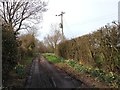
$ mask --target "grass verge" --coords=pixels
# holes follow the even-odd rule
[[[58,58],[55,54],[51,53],[44,53],[43,56],[50,62],[55,63],[59,63],[63,61],[63,59],[59,57]]]
[[[70,75],[84,82],[89,86],[91,87],[102,88],[117,88],[119,87],[118,83],[119,85],[119,75],[118,78],[117,76],[115,80],[114,75],[115,74],[110,73],[112,72],[107,73],[101,70],[102,69],[95,68],[87,67],[81,64],[79,64],[73,60],[65,60],[56,56],[54,55],[56,54],[46,53],[48,54],[43,54],[43,55],[48,61],[53,63],[54,65],[68,73]]]

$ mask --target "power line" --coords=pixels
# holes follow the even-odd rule
[[[89,20],[89,23],[88,21],[78,25],[89,24],[90,24],[96,21],[97,24],[100,20],[101,21],[115,17],[112,15],[114,14],[110,15],[108,16],[110,17],[107,17],[103,16],[98,18],[98,17],[94,19]],[[64,26],[69,30],[70,30],[71,34],[72,32],[72,30],[68,24],[65,18],[64,19],[64,24],[65,22]],[[98,20],[99,18],[104,18],[102,19]],[[111,22],[112,24],[112,21]],[[107,23],[106,22],[106,24],[107,24]]]
[[[79,24],[80,25],[87,24],[95,22],[97,23],[101,21],[105,21],[104,20],[113,18],[115,16],[108,15],[110,16],[102,17],[104,16],[100,17],[97,17],[93,19],[89,20],[86,21]],[[116,19],[115,21],[117,21]],[[102,18],[104,19],[101,19]],[[112,22],[112,21],[111,20],[111,22]],[[108,23],[109,23],[109,22],[108,21]]]

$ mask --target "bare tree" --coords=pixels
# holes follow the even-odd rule
[[[47,9],[46,10],[47,3],[41,0],[34,0],[36,1],[32,0],[30,1],[16,0],[18,1],[12,0],[7,0],[0,2],[0,17],[4,20],[4,24],[6,24],[10,26],[15,32],[15,34],[17,34],[19,30],[29,28],[31,27],[31,22],[33,25],[33,23],[35,24],[40,22],[42,18],[42,12],[46,11]],[[29,23],[30,25],[27,24]],[[28,25],[27,27],[25,26]]]
[[[61,32],[60,32],[58,27],[56,26],[58,25],[51,25],[51,31],[50,35],[48,34],[45,38],[44,36],[44,41],[47,45],[47,46],[51,47],[54,51],[57,49],[57,44],[59,44],[62,40],[62,36]]]

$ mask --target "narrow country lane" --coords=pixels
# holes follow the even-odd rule
[[[30,75],[27,81],[26,88],[81,88],[86,87],[82,82],[72,78],[64,72],[56,68],[51,64],[43,57],[42,58],[42,55],[40,59],[37,58],[34,60],[33,61],[30,72]]]
[[[49,80],[48,76],[47,75],[44,70],[44,69],[40,64],[38,60],[38,59],[37,57],[34,61],[33,59],[32,67],[31,65],[30,75],[27,81],[26,89],[27,88],[52,88],[53,87]]]

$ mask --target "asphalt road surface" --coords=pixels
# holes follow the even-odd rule
[[[69,75],[63,71],[57,68],[53,65],[48,62],[45,58],[41,56],[39,60],[39,58],[34,59],[30,70],[30,74],[27,80],[26,88],[84,88],[86,87],[82,82],[71,77]]]

